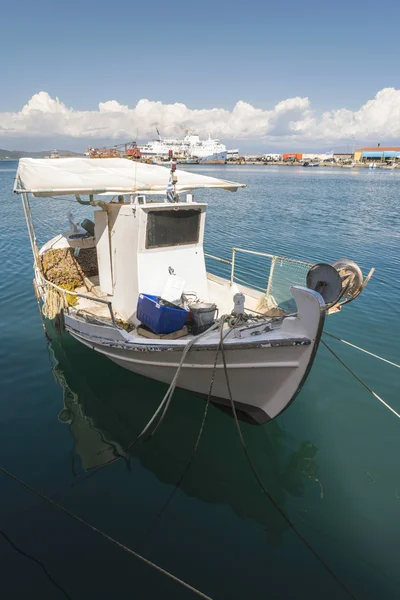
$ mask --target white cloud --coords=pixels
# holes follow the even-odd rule
[[[400,137],[400,90],[385,88],[354,112],[345,108],[332,110],[319,115],[312,110],[309,99],[297,97],[284,100],[269,110],[264,110],[239,100],[231,111],[222,108],[204,109],[191,109],[181,103],[170,104],[142,99],[133,109],[114,100],[99,103],[97,111],[81,111],[68,107],[57,98],[53,99],[44,91],[35,94],[19,112],[0,113],[0,138],[26,138],[63,137],[93,139],[99,138],[106,139],[128,139],[153,137],[156,125],[164,136],[181,135],[185,129],[194,129],[201,135],[209,134],[223,139],[303,142],[313,140],[327,143],[353,139],[370,141],[394,139]]]

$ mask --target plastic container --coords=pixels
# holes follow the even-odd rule
[[[185,309],[179,308],[173,308],[159,304],[159,297],[147,294],[139,294],[137,309],[137,319],[143,324],[149,328],[155,333],[160,334],[166,334],[175,332],[183,328],[187,319],[188,313]]]
[[[206,303],[200,303],[189,304],[189,308],[192,318],[192,322],[191,329],[193,334],[197,335],[207,330],[215,321],[215,316],[217,309],[216,304]]]
[[[85,218],[81,223],[81,227],[91,236],[94,236],[95,234],[95,225],[93,221],[89,219]]]

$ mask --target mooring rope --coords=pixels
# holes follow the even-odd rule
[[[235,423],[242,447],[251,469],[259,485],[266,496],[289,526],[326,570],[335,580],[346,593],[354,600],[357,598],[354,595],[345,585],[306,539],[294,524],[289,519],[279,505],[265,487],[253,463],[241,430],[240,424],[237,416],[236,409],[233,399],[229,378],[225,354],[224,343],[223,344],[225,338],[222,339],[222,328],[221,331],[221,349],[224,371],[228,394]]]
[[[38,564],[45,574],[45,575],[49,580],[68,600],[72,600],[71,596],[57,583],[51,575],[46,567],[40,560],[18,547],[4,531],[0,530],[0,534],[9,544],[16,552]]]
[[[144,563],[177,583],[181,585],[200,597],[206,600],[213,600],[212,598],[171,573],[133,550],[112,537],[59,504],[44,494],[5,469],[4,467],[0,466],[0,471],[39,497],[47,502],[93,531],[97,533],[107,540]]]
[[[217,351],[215,357],[206,404],[202,420],[195,444],[188,462],[181,476],[176,484],[174,489],[165,503],[147,530],[139,544],[142,544],[154,528],[154,527],[166,510],[174,497],[191,466],[200,443],[201,438],[203,433],[211,398],[214,382],[218,358],[221,346],[218,343]],[[223,320],[220,326],[223,327]]]
[[[323,332],[324,334],[329,336],[350,346],[375,358],[380,360],[400,369],[400,365],[396,363],[382,357],[367,350],[349,342],[328,332]]]
[[[180,373],[185,360],[188,353],[194,344],[200,339],[219,327],[220,322],[223,322],[225,317],[223,316],[208,329],[204,332],[195,337],[187,343],[183,351],[180,363],[177,370],[160,406],[151,420],[152,423],[159,410],[165,401],[165,405],[161,417],[149,437],[152,437],[162,423],[164,419],[175,391]],[[141,438],[150,425],[150,422],[142,432],[139,437]]]
[[[321,339],[321,342],[329,351],[349,372],[358,382],[362,385],[378,400],[389,410],[398,418],[400,418],[400,414],[397,412],[377,394],[362,380],[344,363],[342,359],[340,359],[338,355]]]
[[[160,418],[157,424],[150,435],[151,438],[163,421],[175,390],[181,369],[188,353],[195,343],[220,325],[217,321],[213,326],[204,332],[190,340],[186,345],[182,353],[182,356],[176,372],[172,381],[160,404],[148,422],[135,439],[129,445],[125,450],[125,453],[135,445],[144,435],[149,429],[159,413],[164,409]]]

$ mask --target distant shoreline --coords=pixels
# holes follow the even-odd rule
[[[222,164],[216,164],[208,163],[178,164],[178,167],[206,167],[215,166],[219,167],[228,166],[260,166],[271,167],[275,166],[282,167],[294,167],[311,168],[309,167],[303,167],[303,164],[299,162],[267,161],[232,161]],[[369,163],[359,163],[352,165],[337,163],[326,164],[321,164],[317,167],[310,167],[313,168],[344,168],[348,169],[369,168]],[[16,162],[25,157],[20,157],[16,158],[0,158],[0,163],[7,162]],[[377,169],[387,168],[387,163],[383,161],[381,165],[379,162],[375,163]],[[76,155],[74,156],[63,156],[59,158],[68,158],[77,157]],[[400,169],[400,165],[393,170]],[[141,163],[146,161],[137,161]],[[165,165],[166,169],[169,165]]]

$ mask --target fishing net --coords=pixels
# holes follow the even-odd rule
[[[51,286],[47,285],[43,300],[42,313],[47,319],[52,320],[56,318],[61,312],[65,305],[63,294],[56,289]]]
[[[235,255],[234,281],[251,287],[265,293],[262,303],[263,308],[277,307],[282,311],[291,313],[296,311],[296,304],[290,292],[291,287],[297,285],[306,287],[306,276],[312,264],[287,258],[268,255],[261,255],[245,253],[236,250]]]
[[[72,291],[76,288],[85,284],[85,279],[97,275],[98,271],[97,257],[95,248],[80,249],[79,253],[75,253],[74,248],[50,249],[41,256],[41,265],[43,274],[46,279],[59,286]]]
[[[77,288],[86,284],[87,278],[94,276],[98,274],[98,269],[96,251],[94,248],[86,249],[81,249],[75,256],[75,250],[72,248],[64,248],[62,249],[53,249],[48,251],[41,256],[41,268],[45,279],[65,290],[72,292]],[[63,310],[68,305],[72,306],[76,304],[77,298],[73,294],[63,293],[52,286],[47,284],[45,288],[42,311],[44,316],[51,320],[59,318]]]
[[[306,282],[306,277],[308,272],[312,265],[308,263],[293,260],[281,257],[274,257],[272,261],[267,290],[267,295],[271,297],[275,304],[282,309],[289,312],[296,312],[296,304],[291,294],[290,290],[291,286],[300,286],[307,287]]]

